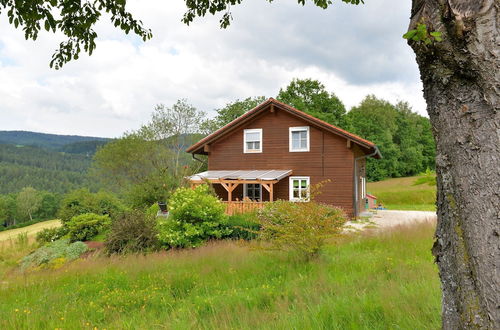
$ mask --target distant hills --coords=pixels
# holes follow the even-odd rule
[[[0,193],[14,193],[26,186],[31,186],[38,190],[47,190],[52,192],[63,193],[76,188],[93,186],[87,176],[87,171],[90,166],[92,157],[98,148],[111,140],[107,138],[70,135],[63,135],[49,134],[26,131],[0,131]]]
[[[98,146],[104,144],[111,140],[108,138],[71,135],[64,135],[50,134],[27,131],[0,131],[0,143],[5,144],[11,144],[21,146],[33,146],[53,150],[74,153],[86,153],[93,150]]]

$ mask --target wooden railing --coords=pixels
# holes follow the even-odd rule
[[[249,212],[254,210],[263,208],[266,204],[267,202],[242,201],[233,201],[229,202],[227,201],[223,201],[223,202],[226,206],[226,214],[229,215],[245,213]]]

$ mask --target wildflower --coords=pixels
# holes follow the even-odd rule
[[[19,308],[18,310],[16,307],[15,312],[19,312]]]

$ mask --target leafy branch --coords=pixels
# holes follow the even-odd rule
[[[441,42],[442,40],[441,32],[435,31],[429,32],[426,25],[421,23],[414,29],[410,30],[403,35],[403,39],[411,40],[417,42],[422,42],[426,45],[430,45],[434,42]]]

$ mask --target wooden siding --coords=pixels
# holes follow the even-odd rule
[[[353,150],[347,147],[347,140],[344,138],[310,125],[304,121],[283,111],[275,109],[274,113],[265,111],[255,119],[234,132],[210,145],[210,151],[208,159],[208,170],[262,170],[269,169],[286,170],[291,169],[293,172],[292,176],[309,176],[312,185],[328,179],[332,180],[323,187],[322,194],[317,197],[318,201],[341,207],[352,217],[353,211],[353,167],[354,157]],[[310,152],[289,152],[289,127],[310,126]],[[258,128],[263,129],[263,153],[243,153],[243,129],[251,129]],[[289,199],[289,178],[284,178],[274,186],[274,199]],[[216,192],[227,201],[227,194],[220,185],[215,185]],[[232,196],[242,196],[242,184],[239,193]],[[266,195],[265,188],[263,194]]]

